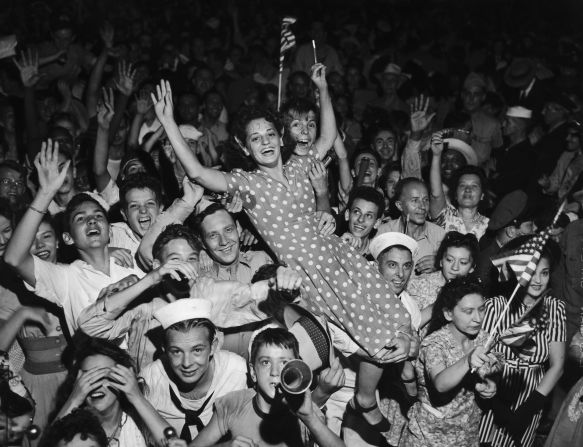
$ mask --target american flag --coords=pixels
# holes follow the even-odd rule
[[[550,236],[552,227],[549,227],[541,232],[521,246],[513,251],[509,252],[503,253],[496,257],[491,259],[493,264],[497,267],[501,275],[505,277],[503,269],[506,264],[510,266],[518,278],[518,283],[523,287],[527,287],[535,271],[541,256],[543,248]]]
[[[290,26],[296,22],[296,18],[287,16],[282,19],[281,33],[280,48],[280,72],[283,67],[284,57],[284,53],[294,47],[296,43],[295,35],[290,31]]]

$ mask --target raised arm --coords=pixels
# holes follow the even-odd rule
[[[99,96],[99,90],[105,65],[109,55],[112,50],[114,39],[114,28],[107,22],[100,28],[100,35],[104,45],[103,49],[92,68],[87,87],[86,104],[88,115],[91,118],[96,115]]]
[[[37,323],[48,329],[51,323],[47,312],[41,308],[29,307],[25,306],[18,309],[4,321],[0,321],[0,351],[8,351],[10,348],[22,326],[27,322]]]
[[[112,179],[107,169],[109,150],[109,142],[110,126],[114,113],[114,95],[112,89],[103,89],[102,99],[97,107],[97,116],[98,126],[94,152],[93,157],[93,171],[95,178],[97,191],[102,193]]]
[[[151,100],[146,91],[142,90],[136,94],[136,113],[133,117],[128,139],[128,148],[139,148],[139,131],[145,119],[145,115],[152,106]],[[157,131],[156,134],[158,135],[154,142],[158,139],[161,133]],[[146,151],[146,152],[150,152],[153,142]]]
[[[328,150],[333,146],[337,135],[337,131],[336,122],[331,99],[326,80],[326,67],[319,63],[312,66],[312,71],[311,78],[315,85],[317,86],[320,98],[320,134],[315,143],[317,154],[319,159],[323,159]]]
[[[176,154],[189,178],[214,192],[227,192],[227,181],[223,173],[220,171],[203,166],[192,152],[183,138],[173,117],[173,102],[170,84],[168,81],[162,80],[156,89],[156,94],[152,93],[152,99],[157,117],[163,126]]]
[[[177,223],[182,224],[195,209],[196,206],[200,201],[204,192],[203,188],[191,182],[186,176],[183,182],[183,197],[175,200],[163,213],[159,214],[154,222],[143,237],[138,248],[137,257],[140,262],[147,270],[151,269],[153,261],[152,250],[155,241],[160,234],[168,225]]]
[[[15,268],[23,279],[33,288],[36,284],[33,258],[30,252],[30,248],[35,239],[36,233],[43,217],[46,213],[49,205],[57,192],[62,185],[66,176],[70,161],[67,161],[60,172],[58,158],[59,153],[57,141],[54,144],[49,140],[41,145],[41,150],[34,163],[37,170],[40,187],[34,199],[14,231],[6,250],[4,257],[5,262]]]
[[[109,142],[113,143],[114,139],[128,104],[130,95],[132,94],[134,87],[135,70],[131,64],[124,61],[122,61],[118,64],[115,82],[115,87],[120,92],[116,103],[115,112],[110,125]]]
[[[432,135],[431,142],[432,158],[430,170],[430,214],[432,218],[435,218],[439,215],[446,205],[446,201],[441,174],[441,160],[443,149],[443,140],[441,132],[437,132]]]
[[[345,191],[350,191],[352,187],[352,182],[353,182],[350,168],[350,164],[348,160],[348,154],[341,134],[339,133],[334,141],[334,150],[338,158],[340,187]]]
[[[13,59],[20,73],[20,77],[24,87],[24,101],[25,127],[27,138],[27,153],[30,160],[33,160],[39,149],[42,136],[40,135],[39,121],[35,97],[35,87],[40,79],[39,69],[39,60],[38,53],[34,53],[30,50],[23,52],[19,60]]]
[[[411,134],[404,150],[401,160],[403,178],[410,177],[414,177],[422,179],[421,170],[421,147],[423,136],[426,131],[429,127],[436,113],[427,115],[429,103],[429,99],[424,99],[423,94],[419,97],[415,98],[411,106],[410,124],[411,128]]]

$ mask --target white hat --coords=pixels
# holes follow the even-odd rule
[[[532,111],[524,107],[520,106],[516,106],[512,107],[509,107],[506,113],[506,116],[511,117],[528,119],[532,118]]]
[[[164,329],[166,329],[176,323],[193,319],[211,319],[211,314],[212,304],[210,300],[195,298],[185,298],[166,305],[154,312],[154,316],[160,323]]]
[[[401,245],[407,248],[411,251],[413,258],[417,254],[418,248],[418,243],[412,238],[400,232],[387,232],[376,236],[370,241],[369,249],[372,255],[376,259],[387,248],[397,245]]]
[[[466,160],[467,164],[471,166],[478,166],[478,158],[476,153],[472,146],[471,146],[462,140],[457,138],[447,138],[442,141],[449,143],[448,144],[448,149],[455,150],[459,152],[463,155]]]
[[[192,125],[184,124],[179,126],[179,130],[182,136],[186,139],[197,141],[197,140],[204,134],[197,129]]]
[[[389,63],[384,69],[382,73],[382,75],[393,75],[399,77],[408,78],[412,77],[408,74],[403,72],[400,66],[394,63]]]

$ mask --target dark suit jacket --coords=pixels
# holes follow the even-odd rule
[[[510,192],[518,189],[527,190],[533,174],[535,166],[535,154],[528,139],[527,139],[513,146],[502,148],[494,152],[494,156],[496,160],[496,169],[497,175],[492,183],[492,190],[496,193],[499,198]]]

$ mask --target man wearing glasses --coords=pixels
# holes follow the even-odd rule
[[[26,185],[26,175],[24,170],[18,163],[11,160],[8,160],[0,163],[0,197],[10,201],[11,205],[20,207],[28,203]]]

